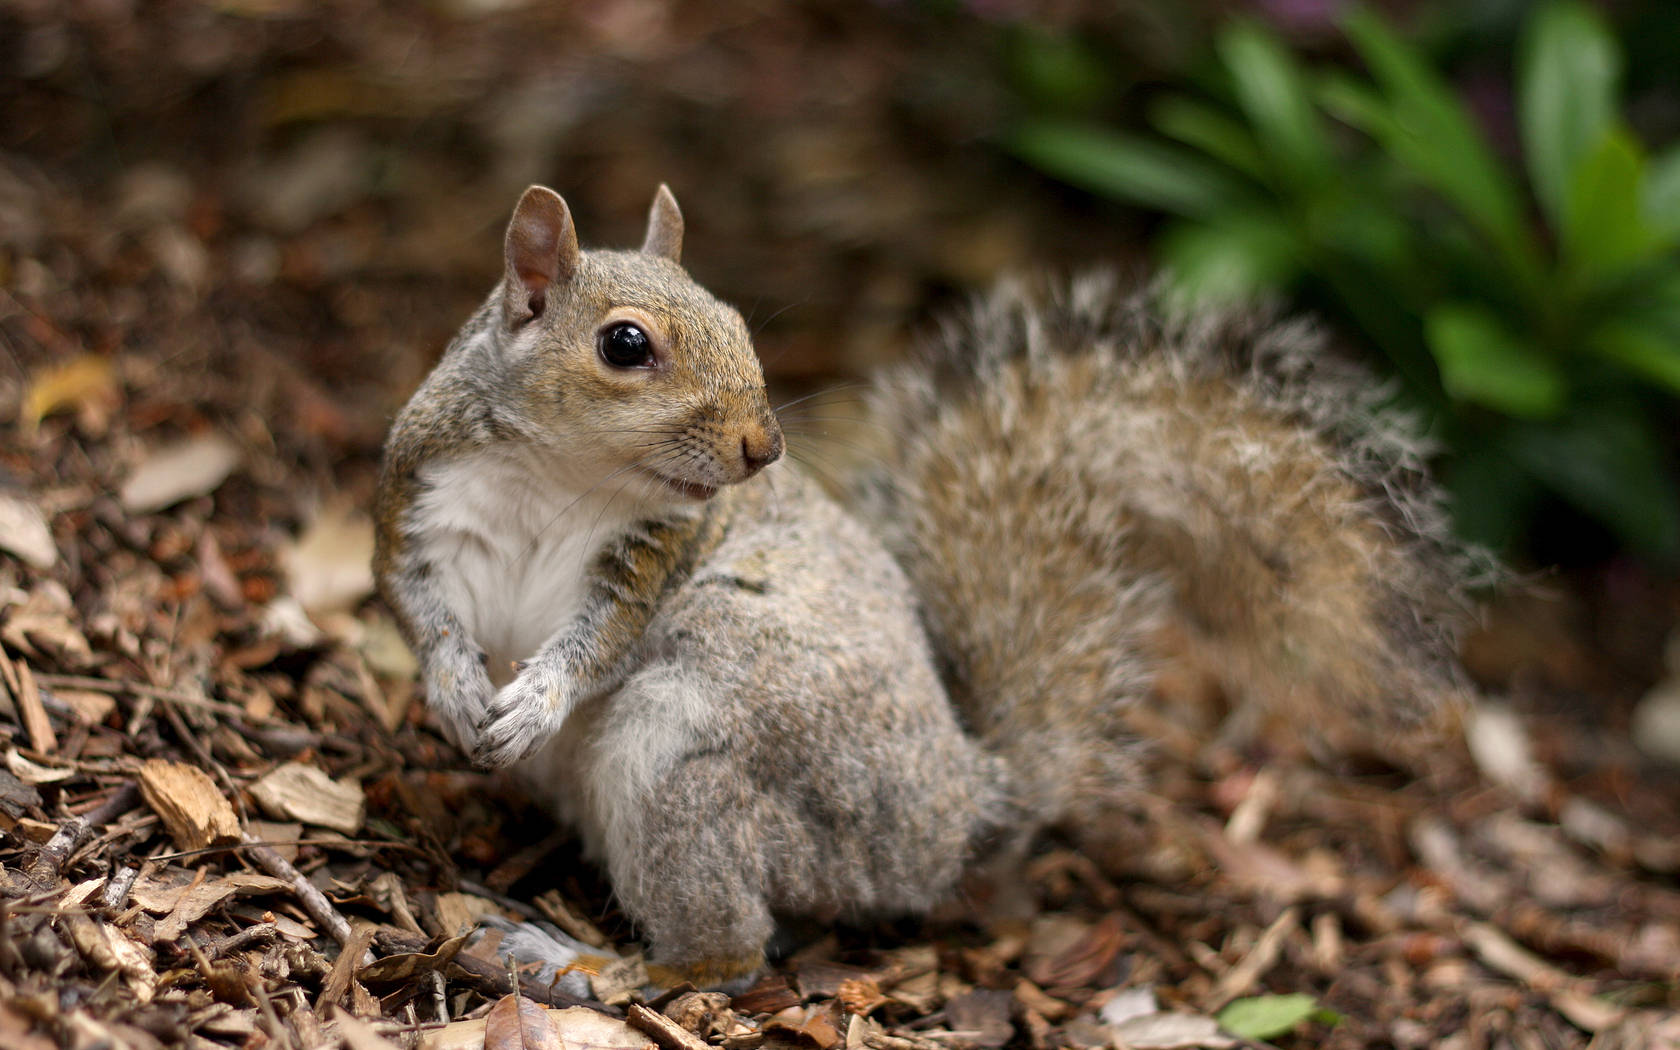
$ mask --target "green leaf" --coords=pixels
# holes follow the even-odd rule
[[[1220,1027],[1231,1034],[1243,1039],[1266,1040],[1285,1035],[1294,1030],[1301,1022],[1313,1017],[1319,1010],[1315,997],[1304,994],[1288,994],[1251,997],[1234,1000],[1219,1011],[1216,1018]]]
[[[1672,248],[1680,236],[1680,147],[1674,147],[1662,155],[1652,159],[1647,168],[1644,187],[1643,212],[1652,232],[1664,249]]]
[[[1018,127],[1006,142],[1018,157],[1055,177],[1106,196],[1191,217],[1210,215],[1244,193],[1244,188],[1235,178],[1196,155],[1171,146],[1091,126],[1052,121],[1033,121]]]
[[[1553,424],[1514,426],[1506,435],[1506,447],[1523,468],[1573,503],[1610,527],[1630,547],[1658,561],[1672,564],[1680,554],[1680,496],[1672,470],[1662,454],[1662,440],[1634,405],[1594,403]]]
[[[1541,7],[1527,24],[1520,47],[1518,69],[1518,112],[1526,159],[1536,196],[1555,228],[1562,228],[1576,169],[1610,129],[1616,113],[1616,96],[1623,63],[1620,50],[1600,15],[1576,0],[1556,0]]]
[[[1299,273],[1300,245],[1292,230],[1271,212],[1224,213],[1208,224],[1183,224],[1170,229],[1159,245],[1160,255],[1172,279],[1175,291],[1194,303],[1226,305],[1252,301],[1265,294],[1283,291]]]
[[[1675,394],[1680,394],[1680,336],[1673,332],[1665,332],[1655,327],[1625,319],[1607,323],[1589,338],[1589,345],[1596,351],[1629,371],[1666,387]]]
[[[1607,132],[1576,167],[1569,188],[1560,236],[1562,257],[1569,270],[1587,281],[1609,279],[1650,258],[1658,244],[1644,218],[1642,192],[1645,163],[1640,145],[1624,130],[1617,128]]]
[[[1457,207],[1516,264],[1534,268],[1535,248],[1524,222],[1519,191],[1462,105],[1425,60],[1369,9],[1355,8],[1344,20],[1345,29],[1387,99],[1386,108],[1355,104],[1344,113],[1352,118],[1373,118],[1374,125],[1357,125],[1379,139],[1390,156]]]
[[[1265,166],[1261,153],[1252,133],[1242,124],[1210,106],[1183,96],[1171,96],[1159,100],[1150,110],[1150,122],[1161,133],[1196,149],[1252,178],[1264,178]]]
[[[1273,167],[1287,185],[1310,188],[1333,176],[1331,151],[1298,65],[1276,36],[1254,23],[1240,22],[1222,33],[1217,44],[1219,54],[1231,75],[1238,102],[1250,120]]]
[[[1568,392],[1565,378],[1556,365],[1509,330],[1497,315],[1479,305],[1458,303],[1441,305],[1429,310],[1425,319],[1425,337],[1437,363],[1445,389],[1455,399],[1477,403],[1521,418],[1543,418],[1557,414],[1564,406]]]

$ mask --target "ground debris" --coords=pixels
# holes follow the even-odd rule
[[[1230,1045],[1215,1012],[1267,997],[1308,996],[1317,1008],[1269,1043],[1282,1047],[1680,1047],[1680,794],[1660,756],[1676,756],[1675,618],[1680,592],[1621,567],[1565,588],[1650,638],[1643,679],[1588,630],[1542,614],[1494,619],[1474,666],[1505,702],[1481,707],[1417,776],[1369,755],[1329,769],[1268,741],[1240,747],[1144,722],[1154,753],[1118,846],[1103,856],[1045,844],[1011,890],[1021,913],[825,927],[739,994],[689,990],[642,1013],[644,971],[589,973],[589,1001],[509,967],[466,933],[484,919],[546,919],[608,959],[637,959],[636,933],[575,841],[448,747],[417,701],[414,660],[369,589],[370,506],[387,421],[478,301],[512,191],[555,174],[556,143],[590,143],[565,191],[594,229],[636,220],[661,178],[715,234],[695,247],[727,296],[766,303],[760,344],[788,378],[824,381],[849,345],[882,360],[901,347],[928,289],[974,287],[1009,262],[1100,250],[1087,209],[967,162],[974,129],[913,107],[962,92],[919,80],[921,5],[723,1],[721,15],[637,0],[521,7],[518,34],[482,13],[499,0],[452,0],[407,13],[365,1],[189,0],[128,16],[124,4],[0,4],[7,113],[0,132],[0,1047],[482,1050],[493,1003],[531,1030],[536,1002],[567,1050],[1007,1050]],[[771,138],[757,117],[670,139],[720,91],[715,42],[751,58],[734,89],[811,132]],[[810,65],[821,87],[800,97],[789,70]],[[1559,698],[1607,712],[1586,721]],[[633,1028],[604,997],[662,1034]],[[836,114],[836,94],[869,108]]]

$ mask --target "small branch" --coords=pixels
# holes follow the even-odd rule
[[[63,824],[40,850],[27,872],[29,880],[43,890],[52,888],[56,884],[64,865],[72,854],[91,837],[96,827],[109,823],[136,806],[141,798],[137,783],[129,782],[98,806],[83,816],[72,817]]]
[[[712,1050],[708,1043],[667,1017],[638,1003],[634,1003],[629,1006],[626,1019],[629,1024],[649,1037],[664,1050]]]
[[[242,833],[248,856],[271,875],[287,882],[307,914],[327,931],[344,948],[352,943],[352,931],[348,922],[313,884],[308,881],[296,868],[268,846],[255,839],[247,831]],[[362,962],[373,961],[369,955]]]

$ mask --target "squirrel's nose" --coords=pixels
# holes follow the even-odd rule
[[[769,426],[752,428],[742,435],[741,442],[742,461],[748,476],[756,473],[780,457],[784,449],[784,440],[779,427],[773,423]]]

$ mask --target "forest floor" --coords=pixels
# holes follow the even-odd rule
[[[1464,655],[1491,700],[1422,763],[1315,764],[1288,747],[1222,745],[1161,733],[1128,855],[1094,860],[1047,842],[1025,874],[1038,915],[992,926],[963,915],[815,932],[742,995],[655,1000],[674,1027],[635,1009],[635,933],[573,841],[442,742],[417,699],[411,659],[371,592],[369,502],[384,425],[496,274],[498,227],[525,181],[552,180],[572,200],[587,242],[630,243],[655,183],[671,181],[690,216],[690,267],[754,316],[773,378],[789,389],[816,389],[896,356],[930,307],[1010,266],[1136,257],[1127,235],[1091,236],[1091,209],[976,151],[962,47],[889,12],[815,3],[781,15],[741,1],[702,27],[655,3],[605,3],[498,27],[443,5],[400,12],[348,2],[327,13],[273,3],[162,3],[140,20],[118,5],[0,5],[0,646],[0,1044],[9,1048],[513,1046],[506,1030],[473,1025],[513,987],[490,946],[459,937],[481,916],[540,917],[601,948],[582,1007],[524,976],[525,994],[575,1008],[554,1016],[565,1045],[906,1050],[1078,1047],[1680,1047],[1680,775],[1633,748],[1629,710],[1664,678],[1662,647],[1680,615],[1680,590],[1626,562],[1547,575],[1496,603]],[[931,48],[959,69],[948,83],[916,79]]]

